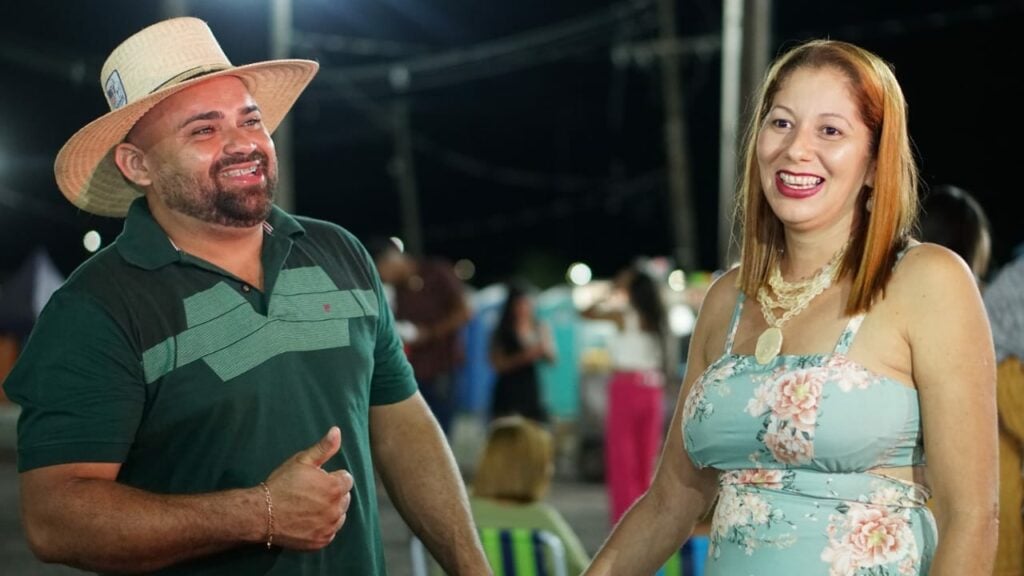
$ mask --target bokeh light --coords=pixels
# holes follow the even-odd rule
[[[590,282],[592,278],[592,273],[591,268],[586,264],[581,262],[577,262],[570,265],[568,269],[567,276],[568,280],[573,284],[577,286],[583,286]]]
[[[86,250],[91,253],[96,252],[100,247],[102,243],[102,239],[99,233],[94,230],[90,230],[83,236],[83,245]]]

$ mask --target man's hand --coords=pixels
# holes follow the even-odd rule
[[[341,436],[339,427],[332,427],[323,438],[311,447],[299,452],[279,466],[265,481],[272,495],[274,528],[273,543],[286,548],[301,550],[314,550],[322,548],[330,543],[345,522],[347,510],[350,504],[353,478],[345,469],[329,472],[322,469],[323,464],[338,452],[341,446]]]

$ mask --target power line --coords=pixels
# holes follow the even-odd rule
[[[356,37],[338,34],[328,34],[296,31],[297,37],[293,38],[292,46],[300,53],[312,53],[320,51],[366,57],[402,58],[422,55],[436,48],[425,45],[370,38]]]
[[[625,22],[652,16],[653,0],[628,0],[584,16],[550,26],[542,27],[501,39],[484,42],[471,46],[384,63],[324,69],[320,73],[320,77],[330,83],[366,84],[383,83],[394,86],[396,70],[409,81],[403,88],[415,90],[440,87],[500,74],[536,65],[541,62],[556,60],[609,44],[614,30]]]

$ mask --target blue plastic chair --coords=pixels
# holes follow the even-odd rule
[[[656,576],[703,576],[708,552],[709,540],[707,536],[694,536],[685,542],[678,553],[674,554],[656,574]]]

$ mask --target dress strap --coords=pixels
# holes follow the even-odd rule
[[[850,318],[849,322],[840,337],[834,350],[834,354],[846,354],[851,346],[858,331],[865,317],[865,313],[861,313]],[[901,249],[897,254],[894,264],[894,268],[900,262],[907,252],[920,244],[908,244]]]
[[[731,354],[738,325],[745,299],[745,293],[741,290],[738,294],[736,303],[730,324],[725,345],[725,355]]]
[[[865,317],[864,312],[851,317],[847,325],[839,338],[834,350],[834,354],[838,354],[845,355],[848,351]]]

